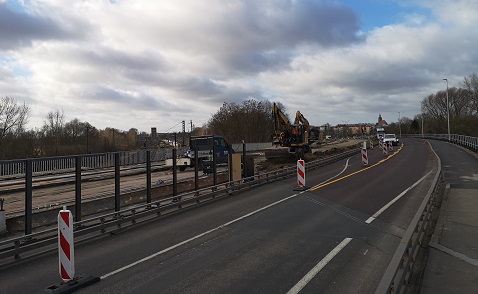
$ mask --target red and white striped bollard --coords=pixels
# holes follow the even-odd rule
[[[362,148],[362,160],[363,166],[367,166],[368,164],[368,159],[367,150],[366,148]]]
[[[304,160],[300,159],[297,162],[297,182],[299,187],[305,187],[305,164]]]
[[[58,234],[59,256],[59,267],[60,275],[64,282],[67,282],[73,279],[75,274],[74,263],[74,246],[73,223],[73,217],[71,211],[67,210],[65,206],[60,211],[58,215]]]

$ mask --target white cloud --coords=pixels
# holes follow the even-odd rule
[[[478,8],[474,1],[399,1],[404,5],[420,5],[421,10],[403,17],[403,22],[377,28],[369,32],[361,32],[358,17],[351,9],[332,1],[255,1],[251,0],[215,1],[66,1],[31,0],[24,5],[24,12],[13,11],[0,1],[0,15],[6,16],[0,24],[10,26],[18,24],[15,33],[0,29],[0,95],[14,96],[30,104],[32,110],[31,127],[40,127],[47,112],[62,108],[68,119],[78,118],[99,128],[112,127],[125,130],[134,127],[147,132],[152,126],[163,132],[183,119],[201,126],[225,102],[240,102],[249,98],[277,100],[286,105],[290,114],[299,109],[314,124],[349,122],[374,122],[380,111],[388,121],[395,121],[397,111],[410,118],[419,113],[421,98],[442,88],[441,79],[446,76],[455,85],[476,69],[478,36],[468,33],[474,29]]]

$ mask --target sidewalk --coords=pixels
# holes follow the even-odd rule
[[[448,185],[443,200],[438,222],[435,229],[435,232],[430,243],[428,260],[420,287],[419,293],[425,294],[458,293],[478,293],[478,175],[473,175],[473,179],[466,179],[457,184]]]

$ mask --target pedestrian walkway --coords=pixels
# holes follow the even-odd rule
[[[473,168],[471,173],[454,178],[447,186],[434,234],[430,243],[429,254],[419,293],[425,294],[458,293],[478,293],[478,174]],[[449,174],[454,172],[453,164],[450,164]]]

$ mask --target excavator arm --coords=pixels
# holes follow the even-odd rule
[[[283,144],[283,140],[285,140],[285,138],[288,138],[291,132],[291,128],[289,120],[285,114],[280,110],[276,103],[273,103],[272,113],[274,120],[274,132],[275,130],[274,139],[274,143],[277,144]]]
[[[300,111],[297,111],[296,113],[296,117],[294,123],[294,125],[303,125],[303,129],[304,133],[303,142],[304,143],[308,144],[309,140],[310,129],[310,125],[307,119],[302,115]]]

